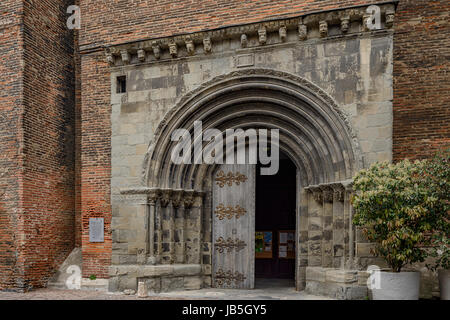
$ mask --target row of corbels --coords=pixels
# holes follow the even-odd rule
[[[249,41],[249,36],[256,33],[258,37],[259,44],[263,45],[267,43],[267,36],[269,32],[278,32],[280,42],[286,42],[288,30],[297,28],[298,38],[302,41],[308,39],[308,29],[319,26],[319,34],[322,39],[328,36],[329,25],[340,25],[340,29],[343,34],[347,33],[350,27],[351,22],[355,21],[359,21],[362,27],[362,31],[369,31],[369,21],[373,18],[367,11],[366,7],[362,8],[352,9],[314,14],[303,17],[273,21],[235,27],[225,28],[217,30],[154,40],[143,41],[139,43],[125,46],[112,47],[106,49],[106,59],[112,66],[115,62],[115,57],[119,56],[124,64],[129,64],[131,60],[131,55],[136,54],[139,61],[143,63],[149,50],[157,60],[161,58],[163,50],[168,50],[171,57],[174,58],[178,57],[180,47],[185,46],[188,55],[194,55],[196,51],[196,45],[202,45],[204,54],[208,54],[212,52],[213,41],[218,41],[222,39],[228,39],[240,37],[241,48],[247,48]],[[393,26],[395,13],[395,9],[394,5],[385,5],[380,7],[381,13],[385,14],[385,26],[390,29]]]

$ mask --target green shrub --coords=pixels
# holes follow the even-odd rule
[[[417,161],[413,163],[407,160],[393,164],[386,162],[373,164],[369,169],[360,171],[354,178],[354,185],[355,195],[352,200],[355,211],[353,222],[356,226],[361,226],[363,232],[371,242],[375,244],[374,254],[384,258],[394,272],[400,272],[405,265],[416,262],[423,262],[428,255],[427,248],[423,246],[430,243],[429,235],[435,229],[442,215],[436,213],[438,207],[442,204],[436,193],[429,189],[429,181],[423,180],[423,174],[427,166],[427,161]]]

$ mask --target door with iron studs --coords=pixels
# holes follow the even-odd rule
[[[254,252],[255,214],[255,182],[256,166],[237,164],[230,165],[224,164],[219,167],[214,176],[213,199],[213,259],[212,286],[218,288],[235,288],[250,289],[254,288],[254,265],[255,261]]]

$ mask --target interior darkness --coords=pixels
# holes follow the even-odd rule
[[[294,163],[287,156],[280,154],[280,164],[278,174],[271,176],[260,175],[260,165],[257,166],[256,177],[256,219],[255,223],[256,231],[272,231],[272,258],[255,258],[255,278],[291,279],[295,280],[295,246],[294,248],[294,259],[279,258],[278,247],[278,232],[281,230],[291,230],[295,231],[296,225],[296,168]]]

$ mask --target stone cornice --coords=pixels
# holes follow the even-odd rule
[[[287,31],[294,31],[298,34],[297,41],[303,41],[313,38],[329,38],[329,29],[339,30],[337,34],[335,30],[331,37],[342,36],[349,34],[371,32],[367,27],[368,16],[367,11],[368,6],[351,8],[309,14],[293,18],[275,20],[239,26],[234,26],[213,30],[143,41],[112,46],[105,48],[106,61],[112,66],[122,66],[162,60],[165,52],[165,61],[181,57],[187,57],[200,54],[209,54],[214,51],[214,42],[230,39],[240,41],[240,48],[247,48],[250,44],[249,37],[257,37],[258,41],[252,47],[265,46],[269,35],[277,34],[279,44],[287,41]],[[393,26],[395,11],[395,1],[391,3],[379,4],[382,20],[382,29],[389,29]],[[195,50],[200,47],[204,50]]]

